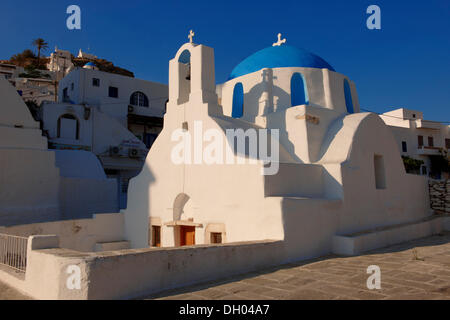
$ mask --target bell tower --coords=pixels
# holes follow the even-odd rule
[[[214,51],[212,48],[206,46],[193,43],[192,40],[194,34],[191,29],[189,36],[190,41],[181,46],[174,58],[169,62],[169,100],[168,107],[180,106],[189,102],[197,104],[212,104],[217,105],[217,98],[215,80]]]

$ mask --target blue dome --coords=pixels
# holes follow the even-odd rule
[[[92,62],[89,62],[84,65],[86,66],[94,66],[96,65]]]
[[[305,50],[286,45],[279,46],[274,46],[263,49],[251,55],[236,66],[232,71],[228,79],[229,80],[257,71],[266,68],[293,67],[318,68],[325,68],[335,72],[333,67],[320,57]]]

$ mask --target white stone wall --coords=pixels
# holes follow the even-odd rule
[[[31,221],[35,222],[47,219],[57,219],[59,210],[59,171],[55,164],[55,154],[47,149],[47,141],[41,134],[38,122],[34,121],[27,107],[15,90],[6,80],[0,78],[0,200],[0,225],[9,225]]]
[[[138,298],[161,291],[208,281],[221,279],[251,271],[263,270],[268,267],[293,261],[286,242],[269,240],[212,245],[204,245],[176,248],[153,248],[120,250],[98,253],[86,253],[58,248],[66,245],[63,238],[55,236],[41,236],[31,236],[28,241],[27,268],[25,278],[18,278],[0,269],[0,280],[36,299],[59,299],[63,300],[80,299],[123,299]],[[76,266],[80,268],[80,289],[75,290],[67,288],[67,281],[71,274],[67,272],[69,266]],[[440,217],[440,226],[430,226],[438,230],[450,230],[450,217]],[[428,235],[430,227],[423,228],[423,223],[418,230]],[[377,239],[368,239],[367,245],[373,245],[373,240],[384,241],[374,233]],[[388,241],[406,236],[393,234]]]
[[[96,214],[90,219],[84,219],[68,220],[40,223],[28,224],[6,227],[0,227],[0,233],[26,237],[34,235],[54,235],[59,237],[59,247],[67,249],[76,250],[82,252],[94,252],[97,243],[107,243],[116,242],[124,240],[124,235],[123,214],[116,213],[114,214]]]
[[[84,253],[66,249],[60,249],[54,236],[33,236],[28,239],[27,268],[25,279],[19,279],[0,269],[0,280],[36,299],[84,300],[89,299],[122,299],[137,298],[163,290],[226,277],[264,268],[285,262],[282,242],[276,241],[266,241],[165,249],[154,248],[150,249],[125,250],[96,253]],[[67,288],[67,280],[70,275],[67,271],[70,266],[79,266],[81,278],[80,289],[75,290]]]

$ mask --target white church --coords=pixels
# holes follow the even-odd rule
[[[215,82],[214,49],[194,42],[191,31],[189,43],[184,43],[169,63],[169,98],[161,132],[147,155],[141,172],[129,182],[127,208],[118,213],[107,207],[116,182],[106,178],[99,161],[94,155],[82,150],[49,150],[40,129],[13,88],[0,78],[0,107],[4,115],[0,120],[0,183],[0,233],[5,237],[23,237],[21,263],[8,265],[26,273],[24,277],[14,277],[0,269],[0,279],[37,299],[124,299],[140,297],[164,290],[217,279],[328,254],[356,255],[369,250],[431,235],[450,229],[450,217],[436,214],[430,208],[427,177],[406,173],[393,132],[377,114],[361,112],[354,82],[318,56],[290,45],[279,34],[277,42],[245,59],[232,70],[227,81],[221,84]],[[12,217],[58,216],[61,210],[104,212],[89,219],[62,221],[6,227],[1,224]],[[68,267],[80,267],[80,290],[67,287]]]
[[[345,236],[395,225],[418,222],[432,214],[429,204],[426,178],[406,173],[394,137],[380,117],[372,113],[361,113],[355,84],[344,74],[338,72],[323,59],[305,50],[286,44],[279,35],[276,43],[251,55],[236,66],[225,83],[215,85],[214,49],[193,42],[191,33],[190,42],[183,45],[169,63],[169,98],[162,131],[149,153],[142,172],[130,182],[125,220],[126,233],[132,247],[160,246],[164,247],[272,239],[284,241],[285,258],[289,260],[316,256],[334,251],[347,250]],[[193,138],[188,142],[194,150],[195,128],[200,122],[204,132],[211,129],[220,134],[225,142],[228,129],[279,129],[279,161],[269,164],[279,169],[275,175],[261,175],[268,161],[241,161],[250,158],[248,142],[244,152],[234,152],[235,164],[203,163],[188,162],[177,164],[170,160],[172,151],[179,142],[173,140],[173,132],[181,129]],[[229,140],[223,148],[229,148]]]

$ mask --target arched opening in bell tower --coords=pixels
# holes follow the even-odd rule
[[[181,104],[189,101],[189,97],[191,90],[191,55],[190,51],[186,49],[180,55],[178,60],[179,66],[179,94],[178,103]]]

